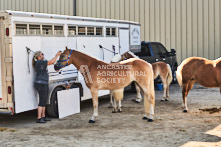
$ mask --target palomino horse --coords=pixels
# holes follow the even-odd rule
[[[187,112],[188,111],[187,104],[187,96],[189,92],[192,88],[195,82],[196,82],[203,86],[210,88],[215,87],[219,87],[220,89],[220,94],[221,92],[221,58],[219,58],[215,60],[210,60],[200,57],[190,57],[186,59],[182,61],[182,62],[178,67],[176,74],[177,78],[179,84],[182,89],[183,105],[184,109],[183,112]]]
[[[83,76],[87,87],[91,90],[94,112],[89,122],[90,123],[95,123],[95,118],[98,117],[98,90],[108,90],[121,89],[127,86],[134,80],[139,86],[141,88],[144,95],[144,108],[145,114],[144,118],[147,118],[148,114],[148,121],[153,121],[155,101],[154,85],[153,78],[153,73],[151,64],[148,63],[140,59],[131,59],[127,60],[117,63],[113,63],[109,64],[78,51],[66,48],[60,56],[59,60],[54,67],[56,71],[57,71],[66,66],[73,64],[80,72]]]
[[[163,102],[164,100],[168,101],[169,97],[169,86],[173,79],[171,70],[170,65],[163,62],[155,62],[157,63],[153,63],[152,66],[154,74],[154,79],[160,76],[161,79],[163,84],[164,92],[162,100]],[[122,61],[126,59],[133,58],[140,58],[133,53],[129,51],[121,55],[118,54],[113,57],[112,62],[117,62]],[[142,99],[140,92],[140,90],[139,86],[136,85],[136,82],[135,84],[136,90],[137,92],[137,96],[135,101],[139,103]],[[108,107],[112,107],[113,103],[112,96],[115,92],[114,90],[110,92],[110,106]],[[119,105],[118,110],[120,113],[121,109],[121,104],[119,101]],[[123,98],[119,97],[118,96],[117,100],[121,100]],[[116,105],[113,111],[114,113],[116,109]],[[117,103],[115,102],[114,102],[115,104]]]

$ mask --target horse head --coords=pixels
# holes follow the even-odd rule
[[[54,69],[57,71],[61,70],[60,69],[65,67],[69,65],[68,62],[70,58],[71,54],[73,50],[69,49],[66,47],[66,48],[60,56],[58,61],[57,62],[54,66]]]
[[[123,54],[122,55],[122,59],[120,60],[126,60],[130,58],[139,58],[139,57],[135,55],[135,54],[130,51],[128,51]]]

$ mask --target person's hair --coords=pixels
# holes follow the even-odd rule
[[[33,67],[35,67],[35,65],[38,59],[38,56],[40,56],[41,51],[36,51],[33,57],[32,62]]]

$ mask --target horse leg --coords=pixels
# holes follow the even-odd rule
[[[148,86],[142,86],[145,87],[145,88],[146,89],[142,88],[144,93],[144,106],[145,114],[143,118],[144,120],[147,119],[148,119],[148,122],[152,122],[153,120],[154,112],[155,102],[155,98],[154,83],[153,79],[150,79],[150,85]]]
[[[166,94],[166,100],[169,100],[169,85],[167,83]]]
[[[98,116],[98,90],[96,89],[91,89],[92,98],[93,104],[94,112],[90,120],[89,119],[89,123],[95,123],[95,118],[99,117]]]
[[[183,98],[183,104],[184,110],[182,111],[186,113],[187,111],[188,113],[187,102],[187,96],[189,92],[192,88],[195,82],[196,81],[190,81],[186,84],[183,84],[182,94]]]
[[[120,99],[118,102],[118,112],[122,112],[122,108],[121,101]]]
[[[110,90],[110,104],[108,108],[113,108],[113,90]]]
[[[124,88],[119,89],[113,90],[114,102],[114,108],[112,112],[115,113],[117,112],[117,106],[116,102],[118,101],[118,112],[119,112],[123,111],[121,109],[121,100],[123,100],[124,92]]]
[[[145,116],[143,118],[144,120],[148,119],[148,122],[152,122],[154,118],[153,119],[154,113],[155,100],[153,96],[148,94],[144,94],[144,102],[145,112]]]
[[[221,84],[220,86],[220,95],[221,93]]]
[[[163,94],[163,99],[162,97],[161,101],[165,101],[163,100],[168,101],[167,96],[167,88],[168,86],[166,80],[162,80],[164,79],[161,77],[163,84],[164,93]]]
[[[117,111],[117,103],[116,96],[114,96],[114,104],[113,108],[112,113],[116,113]]]
[[[142,101],[142,97],[140,91],[140,87],[135,83],[136,90],[137,92],[137,96],[135,102],[140,103]]]

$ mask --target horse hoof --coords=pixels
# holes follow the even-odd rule
[[[95,123],[95,121],[93,120],[89,120],[89,123]]]
[[[187,110],[183,110],[184,114],[185,113],[189,112]]]
[[[161,102],[164,102],[164,100],[161,100]]]
[[[112,111],[112,113],[118,113],[116,111]]]
[[[149,119],[146,117],[141,118],[144,120],[145,120]]]
[[[167,99],[165,99],[165,101],[170,101]]]
[[[136,103],[141,103],[135,99],[131,100]]]
[[[148,119],[148,122],[153,122],[153,119]]]
[[[123,112],[121,111],[123,110],[118,110],[119,113]]]
[[[113,106],[108,106],[108,108],[113,108]]]

